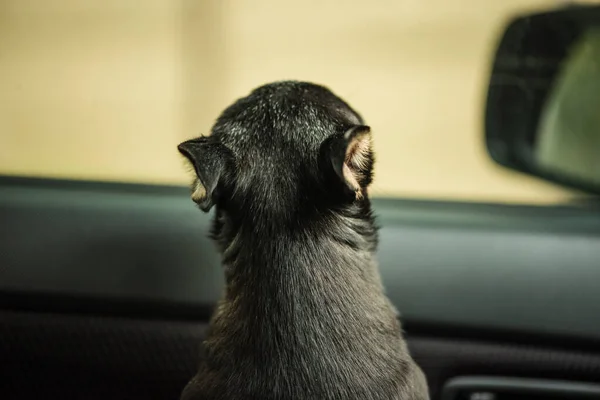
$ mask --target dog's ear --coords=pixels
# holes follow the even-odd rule
[[[224,174],[227,163],[230,157],[230,153],[226,147],[221,143],[208,137],[200,137],[194,139],[188,140],[178,145],[178,150],[192,165],[197,176],[197,179],[194,184],[192,196],[193,201],[198,204],[202,211],[208,212],[216,202],[218,194],[219,184]]]
[[[362,125],[357,125],[352,127],[343,133],[334,135],[327,139],[323,144],[322,151],[333,169],[337,178],[341,180],[345,187],[351,192],[353,192],[356,199],[362,198],[367,187],[372,182],[372,173],[374,161],[372,146],[372,139],[370,127]]]

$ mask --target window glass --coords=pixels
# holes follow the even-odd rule
[[[190,179],[175,146],[183,139],[207,132],[222,108],[260,84],[281,79],[300,79],[325,84],[355,107],[373,128],[377,161],[373,195],[500,202],[550,203],[564,201],[573,195],[567,190],[499,168],[488,158],[483,145],[483,106],[492,53],[506,21],[517,13],[555,6],[556,0],[514,0],[492,1],[470,0],[380,0],[376,1],[338,0],[287,2],[272,0],[105,0],[101,2],[68,0],[3,0],[0,9],[0,174],[137,182],[187,184]]]

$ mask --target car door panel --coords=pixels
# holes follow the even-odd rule
[[[194,208],[186,188],[2,177],[0,181],[0,315],[0,387],[3,399],[62,396],[66,398],[176,398],[198,361],[200,344],[211,310],[224,287],[218,256],[207,235],[210,217]],[[379,256],[382,277],[391,300],[399,308],[412,352],[428,377],[433,397],[437,399],[447,379],[466,375],[519,376],[587,382],[600,381],[600,290],[600,212],[589,206],[534,207],[430,201],[375,199],[374,206],[382,229]]]

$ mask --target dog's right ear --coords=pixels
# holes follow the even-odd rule
[[[338,181],[342,182],[346,191],[357,199],[363,198],[366,193],[367,187],[371,184],[374,159],[372,148],[372,139],[370,127],[363,125],[356,125],[351,127],[342,134],[335,134],[329,137],[321,146],[321,155],[324,160],[324,165],[332,169]]]
[[[189,140],[178,145],[178,150],[192,165],[197,176],[197,179],[193,187],[192,200],[199,205],[201,210],[208,212],[217,201],[219,183],[225,172],[225,169],[230,153],[226,147],[221,143],[209,137],[201,137]]]

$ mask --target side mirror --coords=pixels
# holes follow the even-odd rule
[[[600,194],[600,5],[590,6],[573,6],[549,12],[520,16],[509,23],[500,41],[493,63],[487,98],[485,117],[485,140],[489,155],[498,163],[508,168],[593,194]]]

